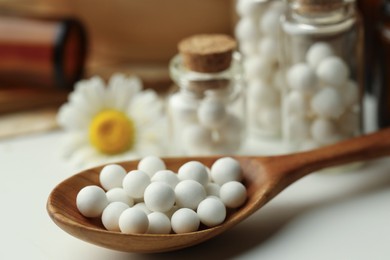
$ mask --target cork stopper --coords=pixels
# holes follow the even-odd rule
[[[297,5],[297,8],[300,12],[305,13],[316,13],[327,12],[338,9],[344,5],[345,0],[298,0],[296,1]]]
[[[188,69],[196,72],[211,73],[220,72],[226,70],[230,66],[232,58],[232,54],[237,45],[236,41],[231,36],[220,34],[199,34],[201,35],[196,35],[186,38],[179,42],[178,47],[179,51],[182,56],[184,65]]]

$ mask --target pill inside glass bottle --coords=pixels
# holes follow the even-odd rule
[[[362,109],[361,105],[362,81],[362,30],[359,18],[355,10],[354,1],[346,0],[331,0],[327,1],[315,0],[290,0],[288,11],[281,21],[282,35],[282,61],[283,71],[287,85],[283,93],[283,134],[291,151],[307,150],[334,143],[360,134]]]
[[[170,133],[173,143],[173,154],[188,155],[234,154],[239,151],[245,135],[245,108],[241,62],[241,55],[234,51],[236,46],[235,41],[227,35],[196,35],[185,39],[179,43],[179,52],[170,62],[170,74],[176,86],[174,91],[168,100],[168,110],[170,121]]]

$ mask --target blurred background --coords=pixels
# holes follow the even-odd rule
[[[9,128],[9,113],[22,112],[30,113],[33,109],[51,107],[57,107],[64,102],[75,81],[94,75],[99,75],[106,79],[115,72],[123,72],[140,76],[143,80],[146,87],[150,87],[163,92],[171,83],[168,72],[168,61],[177,52],[176,47],[178,40],[196,33],[220,33],[233,34],[236,21],[235,0],[166,0],[162,1],[148,0],[124,0],[103,1],[81,0],[77,1],[61,0],[0,0],[0,114],[2,118],[0,125],[0,137],[8,128],[15,129],[13,125]],[[379,124],[383,126],[388,124],[389,104],[387,90],[386,53],[379,54],[379,50],[386,50],[387,39],[386,28],[390,8],[387,0],[358,0],[357,4],[365,25],[366,43],[365,47],[366,63],[366,93],[380,98],[377,112],[380,116]],[[44,115],[52,120],[54,113],[49,113],[45,110]],[[49,127],[56,127],[52,122]]]

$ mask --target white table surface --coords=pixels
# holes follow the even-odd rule
[[[0,141],[1,213],[0,246],[0,259],[6,260],[15,259],[73,259],[108,259],[112,260],[139,259],[276,259],[302,260],[311,259],[360,259],[381,260],[390,259],[390,159],[386,158],[370,162],[361,169],[341,174],[314,174],[306,177],[291,186],[262,209],[245,221],[222,235],[202,244],[186,249],[174,252],[157,254],[133,254],[113,251],[92,245],[71,236],[55,225],[46,212],[46,201],[49,194],[56,184],[72,175],[75,171],[60,155],[58,143],[62,133],[58,131],[21,137]]]

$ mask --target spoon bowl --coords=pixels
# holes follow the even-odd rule
[[[99,218],[87,218],[81,215],[76,206],[76,196],[83,187],[90,185],[99,185],[99,174],[104,165],[80,172],[62,182],[54,188],[47,201],[47,211],[54,222],[65,231],[78,238],[96,245],[119,251],[132,252],[162,252],[176,250],[198,244],[216,236],[239,223],[259,209],[288,186],[302,177],[312,172],[331,166],[377,158],[390,154],[390,128],[376,133],[351,139],[337,144],[311,151],[285,155],[260,157],[242,156],[234,156],[240,163],[243,173],[243,182],[247,190],[247,202],[237,210],[229,210],[225,221],[218,226],[210,228],[202,227],[199,231],[181,234],[125,234],[118,232],[105,230]],[[177,172],[178,168],[185,163],[192,160],[199,161],[209,167],[220,157],[180,157],[176,158],[163,158],[168,168]],[[137,169],[138,161],[119,162],[127,171]]]

